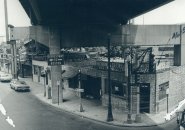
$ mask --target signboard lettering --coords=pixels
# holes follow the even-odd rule
[[[180,32],[174,32],[172,36],[172,39],[176,39],[176,38],[180,37]],[[183,27],[182,30],[182,34],[184,34],[185,32],[185,27]]]
[[[63,55],[49,55],[48,58],[48,65],[52,66],[59,65],[63,65],[64,63],[64,59]]]
[[[124,67],[124,63],[111,62],[110,64],[111,70],[112,71],[118,71],[121,72],[119,71],[124,72],[125,68]],[[108,65],[107,61],[97,61],[96,64],[96,68],[100,70],[108,70]]]

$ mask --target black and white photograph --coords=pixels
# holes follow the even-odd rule
[[[185,24],[185,0],[0,0],[0,130],[185,130]]]

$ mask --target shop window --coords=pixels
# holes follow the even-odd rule
[[[169,89],[169,81],[164,83],[163,83],[159,85],[159,100],[166,98],[167,94],[166,96],[166,91],[168,87]]]

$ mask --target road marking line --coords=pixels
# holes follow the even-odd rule
[[[12,119],[9,118],[9,115],[6,120],[11,126],[15,127],[15,126]]]
[[[3,115],[6,116],[6,121],[13,127],[15,127],[15,126],[12,119],[8,116],[5,115],[7,115],[6,112],[6,111],[3,105],[1,103],[0,105],[0,110]]]
[[[3,105],[1,103],[0,106],[0,110],[3,115],[6,116],[6,111]]]

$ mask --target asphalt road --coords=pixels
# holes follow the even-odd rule
[[[0,111],[0,130],[178,130],[177,128],[176,121],[174,120],[166,124],[160,126],[146,127],[121,127],[113,126],[106,124],[94,121],[74,115],[70,114],[46,104],[37,99],[32,93],[33,92],[14,92],[16,91],[10,89],[9,84],[10,83],[1,83],[0,81],[0,102],[4,107],[6,111],[6,115],[3,115]],[[14,123],[15,127],[11,126],[6,120],[8,116],[13,120],[13,125]]]

